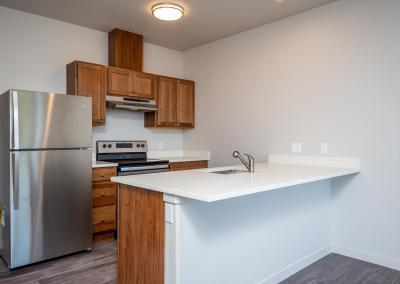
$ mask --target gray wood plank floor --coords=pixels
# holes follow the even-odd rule
[[[283,284],[400,284],[400,271],[398,271],[366,262],[336,254],[331,254],[327,256],[309,266],[280,283]]]
[[[99,243],[95,245],[92,252],[85,252],[76,254],[62,258],[16,270],[10,271],[5,265],[3,260],[0,260],[0,284],[19,284],[23,283],[30,284],[57,284],[61,283],[66,284],[70,283],[101,284],[107,284],[116,283],[117,242],[113,240]]]
[[[116,269],[117,247],[116,241],[112,240],[99,243],[95,245],[93,251],[89,253],[84,252],[55,260],[12,271],[8,270],[3,261],[0,260],[0,284],[18,284],[22,283],[31,284],[66,284],[70,283],[101,284],[107,284],[116,283]],[[336,254],[331,254],[326,257],[318,261],[287,279],[280,284],[400,284],[400,271],[398,271]]]

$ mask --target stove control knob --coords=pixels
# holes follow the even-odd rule
[[[137,144],[136,147],[139,148],[140,148],[140,144]]]
[[[110,144],[108,144],[108,148],[112,148],[112,145]]]
[[[103,144],[102,147],[105,148],[108,146],[105,144]]]
[[[145,146],[145,144],[141,144],[141,147],[144,148]]]

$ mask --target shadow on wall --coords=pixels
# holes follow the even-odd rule
[[[298,229],[304,230],[304,228],[299,228],[298,224],[302,223],[304,224],[308,223],[310,212],[326,213],[325,217],[319,216],[327,227],[327,223],[330,200],[330,180],[289,187],[258,193],[236,198],[209,203],[196,201],[187,199],[182,206],[182,208],[191,224],[192,228],[197,231],[197,237],[222,241],[237,234],[239,236],[244,232],[251,232],[260,228],[260,226],[267,230],[276,226],[283,228],[285,223],[288,234],[296,233]],[[288,223],[288,220],[296,220],[300,222]],[[311,232],[314,224],[309,224]],[[270,235],[275,235],[272,230]],[[217,229],[223,227],[223,231]]]
[[[340,178],[332,179],[332,200],[336,200],[335,199],[340,197],[345,191],[350,189],[352,185],[358,182],[362,182],[365,181],[363,180],[362,172],[355,175],[351,175],[342,177]]]

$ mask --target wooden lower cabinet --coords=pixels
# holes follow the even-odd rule
[[[93,186],[92,193],[92,225],[93,241],[98,241],[113,238],[117,227],[117,216],[116,212],[117,204],[117,185],[110,181],[111,177],[117,175],[116,167],[110,168],[93,168],[92,173]]]
[[[92,225],[93,233],[96,233],[108,231],[114,231],[116,228],[116,208],[115,204],[110,206],[105,206],[94,208],[93,207]]]
[[[118,211],[118,280],[118,284],[160,284],[164,283],[164,259],[165,239],[164,222],[165,218],[164,213],[163,193],[152,191],[145,189],[120,184],[118,191],[118,202],[119,206]]]
[[[202,161],[198,161],[180,162],[170,163],[170,171],[174,171],[187,170],[195,169],[208,168],[208,161],[204,160]]]

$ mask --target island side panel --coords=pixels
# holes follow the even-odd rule
[[[164,227],[165,213],[164,209],[163,194],[158,192],[152,191],[146,189],[119,184],[119,190],[118,197],[119,201],[118,216],[118,283],[121,284],[142,284],[146,283],[159,284],[164,283],[164,240],[165,236]]]
[[[176,253],[167,259],[175,259],[176,265],[167,264],[168,272],[174,273],[175,284],[185,284],[224,283],[235,284],[252,283],[275,284],[330,253],[330,228],[329,223],[330,213],[331,185],[330,181],[320,181],[221,201],[208,203],[182,198],[181,203],[175,206],[175,224],[167,224],[167,232],[172,232],[175,242],[166,245],[172,249],[166,252]]]

